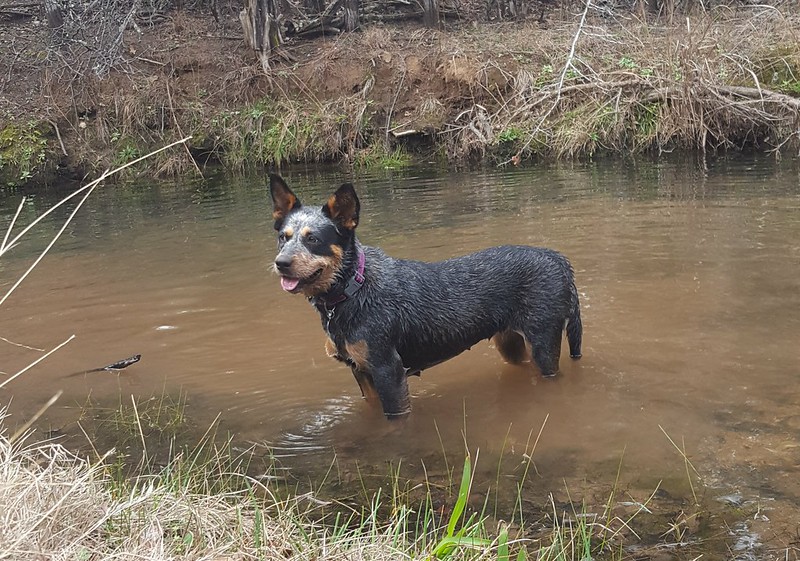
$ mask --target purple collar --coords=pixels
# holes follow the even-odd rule
[[[320,302],[327,308],[331,308],[344,301],[353,297],[362,286],[365,279],[364,275],[365,265],[365,254],[359,247],[358,252],[358,260],[357,269],[353,276],[348,281],[343,292],[336,296],[322,295],[316,299]]]

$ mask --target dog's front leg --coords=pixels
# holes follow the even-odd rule
[[[367,371],[362,370],[358,365],[352,363],[351,368],[352,372],[358,384],[362,394],[362,397],[366,399],[370,404],[376,404],[379,399],[371,374]]]
[[[397,420],[406,417],[411,411],[409,391],[406,373],[399,355],[394,348],[390,348],[373,359],[370,364],[370,373],[376,390],[382,406],[384,414],[388,420]]]
[[[366,338],[360,338],[353,342],[345,342],[345,349],[353,374],[361,389],[363,396],[369,401],[377,394],[385,416],[389,419],[398,419],[407,416],[410,412],[410,401],[406,373],[399,355],[392,344],[375,341],[368,343]]]

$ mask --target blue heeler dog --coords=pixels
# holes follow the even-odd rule
[[[407,378],[459,354],[484,339],[492,338],[502,357],[517,365],[528,358],[527,344],[542,376],[554,376],[558,370],[562,333],[566,329],[571,358],[581,357],[582,328],[578,295],[569,261],[555,250],[523,246],[500,246],[444,261],[431,263],[391,258],[376,248],[361,245],[355,233],[359,221],[360,203],[352,184],[341,185],[320,208],[306,208],[279,175],[269,176],[279,250],[274,265],[284,291],[304,294],[318,311],[329,339],[326,344],[328,355],[349,365],[365,399],[379,400],[387,419],[403,417],[411,411]]]

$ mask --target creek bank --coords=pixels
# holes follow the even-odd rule
[[[756,150],[795,155],[800,144],[800,19],[770,7],[699,13],[672,25],[637,20],[570,17],[564,20],[460,24],[448,30],[429,30],[409,25],[372,25],[361,32],[286,43],[267,74],[231,25],[221,30],[209,18],[186,12],[175,12],[172,23],[141,27],[126,34],[124,63],[102,76],[66,72],[63,58],[39,55],[48,50],[46,26],[29,23],[15,46],[16,58],[4,88],[8,102],[0,115],[0,173],[3,186],[91,177],[187,135],[193,136],[188,145],[151,159],[137,173],[156,175],[195,173],[211,162],[233,171],[298,162],[340,162],[348,165],[394,167],[418,158],[457,167],[481,162],[515,165],[528,160],[582,158],[687,149],[714,152]]]

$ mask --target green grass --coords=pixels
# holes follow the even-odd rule
[[[284,98],[280,99],[264,98],[252,105],[233,111],[222,111],[209,120],[193,118],[193,133],[213,145],[218,160],[230,168],[240,170],[256,165],[273,165],[301,161],[310,162],[333,161],[352,156],[366,145],[366,137],[372,133],[368,124],[368,102],[358,94],[323,103]]]
[[[403,148],[397,147],[392,150],[386,149],[382,141],[358,151],[355,158],[355,166],[367,169],[399,169],[407,166],[411,164],[411,157]]]

